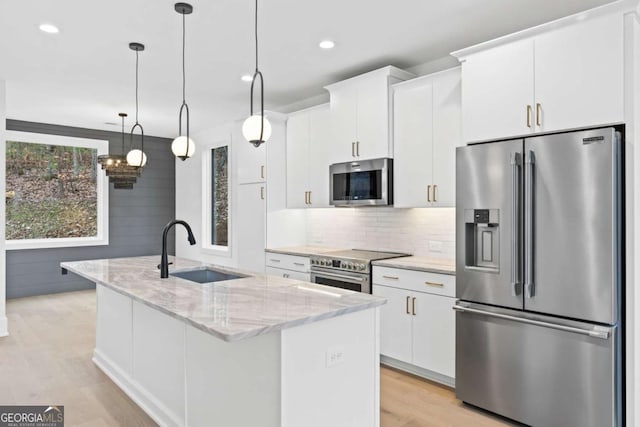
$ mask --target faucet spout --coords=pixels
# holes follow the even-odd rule
[[[188,223],[182,220],[172,220],[164,227],[162,241],[162,250],[160,267],[161,273],[161,278],[168,278],[169,275],[168,271],[168,267],[167,240],[167,236],[169,231],[174,225],[179,224],[183,225],[187,232],[190,245],[196,245],[196,240],[190,227]]]

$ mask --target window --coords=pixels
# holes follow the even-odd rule
[[[108,180],[97,164],[97,156],[108,152],[108,141],[18,132],[6,132],[5,158],[6,162],[6,199],[5,236],[8,249],[22,249],[98,245],[108,245]]]
[[[207,181],[203,183],[203,207],[205,211],[203,217],[203,223],[206,239],[203,243],[204,249],[219,255],[229,255],[230,235],[230,210],[229,177],[229,146],[227,142],[225,145],[216,144],[209,149],[204,156],[203,179]]]

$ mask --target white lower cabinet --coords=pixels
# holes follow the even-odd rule
[[[309,282],[311,280],[310,267],[310,258],[306,256],[292,255],[277,253],[275,252],[265,251],[266,274]]]
[[[452,276],[440,275],[397,269],[384,268],[385,272],[393,271],[396,282],[392,285],[388,284],[381,285],[375,281],[377,267],[374,267],[374,279],[372,294],[386,298],[388,302],[381,308],[380,333],[382,362],[447,385],[454,385],[455,369],[455,314],[452,308],[455,302],[455,298],[437,293],[419,292],[413,290],[418,286],[433,282],[433,276],[443,276],[441,282],[450,282]],[[429,280],[423,280],[416,277],[422,274]]]

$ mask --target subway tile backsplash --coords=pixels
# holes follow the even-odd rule
[[[410,209],[384,208],[337,208],[333,209],[307,209],[307,244],[314,245],[405,252],[420,256],[449,259],[455,258],[455,208],[432,208]]]

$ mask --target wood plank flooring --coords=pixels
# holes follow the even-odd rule
[[[111,426],[155,426],[154,422],[93,364],[91,359],[95,341],[95,290],[9,300],[7,304],[10,335],[0,339],[0,405],[14,404],[65,405],[66,426],[98,427]],[[462,404],[456,400],[453,390],[383,366],[381,373],[381,427],[502,426],[512,425],[503,420]]]

